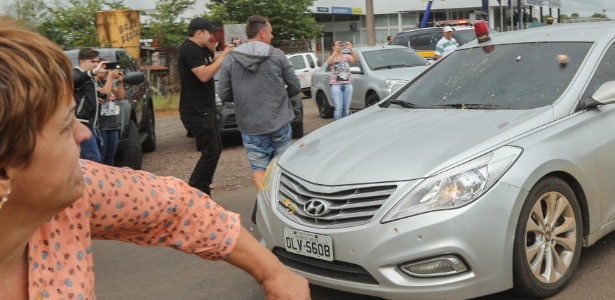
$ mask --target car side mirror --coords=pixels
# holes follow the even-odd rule
[[[312,62],[310,62],[310,68],[315,68],[316,67],[314,63]]]
[[[592,95],[591,98],[585,105],[585,109],[592,109],[602,105],[608,104],[615,103],[615,81],[604,82]]]
[[[145,80],[145,75],[143,72],[137,71],[135,72],[128,72],[125,74],[125,78],[124,81],[128,84],[132,85],[139,84],[143,83]]]
[[[355,66],[351,66],[353,67],[350,67],[350,72],[353,74],[361,74],[363,73],[360,67]]]

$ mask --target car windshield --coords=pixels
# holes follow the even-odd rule
[[[592,45],[591,43],[568,42],[564,43],[526,43],[503,45],[493,45],[456,50],[444,59],[433,66],[419,78],[406,87],[396,99],[409,102],[419,107],[446,106],[465,108],[468,104],[478,108],[489,107],[493,109],[530,109],[549,105],[559,98],[571,81]],[[566,64],[559,63],[557,59],[559,54],[567,55],[571,61]]]
[[[464,41],[468,42],[473,40],[476,39],[476,35],[474,30],[472,29],[457,30],[457,32],[464,40]]]
[[[387,69],[420,66],[424,66],[428,63],[423,58],[412,50],[407,48],[397,48],[395,49],[381,49],[374,51],[367,51],[363,52],[363,56],[366,63],[371,70]]]

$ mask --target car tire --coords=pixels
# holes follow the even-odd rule
[[[522,208],[516,230],[513,253],[513,277],[514,291],[521,296],[532,298],[546,298],[554,295],[564,288],[577,267],[581,252],[583,232],[582,216],[579,204],[573,191],[565,181],[555,177],[548,177],[538,182],[531,190]]]
[[[135,122],[132,120],[130,121],[128,137],[125,146],[120,152],[116,154],[115,160],[115,165],[119,167],[127,167],[131,168],[135,170],[140,170],[142,167],[142,152],[139,135],[138,128]]]
[[[328,119],[333,117],[333,107],[329,106],[327,98],[325,93],[321,91],[320,90],[317,94],[316,100],[319,112],[320,117],[324,119]]]
[[[304,136],[304,132],[303,121],[301,121],[293,124],[292,125],[292,137],[293,139],[297,139],[302,137]]]
[[[377,104],[380,100],[379,96],[377,95],[378,94],[372,93],[368,95],[366,99],[366,106],[364,107],[368,107]]]
[[[147,123],[145,127],[147,137],[144,141],[141,147],[143,152],[151,152],[155,151],[156,147],[156,140],[155,121],[155,117],[154,113],[153,108],[150,100],[147,118]]]

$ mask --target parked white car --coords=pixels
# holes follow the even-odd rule
[[[299,53],[295,53],[286,55],[289,60],[293,66],[295,73],[299,79],[301,84],[301,90],[306,97],[311,97],[312,74],[320,67],[319,63],[315,54],[310,52],[303,52]]]

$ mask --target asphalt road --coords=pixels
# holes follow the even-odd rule
[[[108,241],[94,241],[94,251],[98,300],[117,299],[171,299],[252,300],[263,299],[263,295],[258,285],[248,274],[224,262],[216,261],[206,261],[194,256],[170,249],[155,247],[142,247],[120,242]],[[611,299],[615,298],[615,237],[613,232],[588,249],[584,247],[579,266],[570,283],[562,292],[551,299]],[[261,235],[249,219],[256,193],[252,187],[242,187],[235,190],[214,194],[214,198],[225,207],[242,215],[242,222],[258,239]],[[377,298],[338,291],[312,285],[312,300],[368,300]],[[505,292],[477,299],[522,299]],[[160,146],[167,141],[164,134],[157,139]],[[185,134],[183,128],[176,133],[181,136]],[[303,104],[312,105],[306,98]],[[177,116],[167,116],[163,118],[177,118]]]

